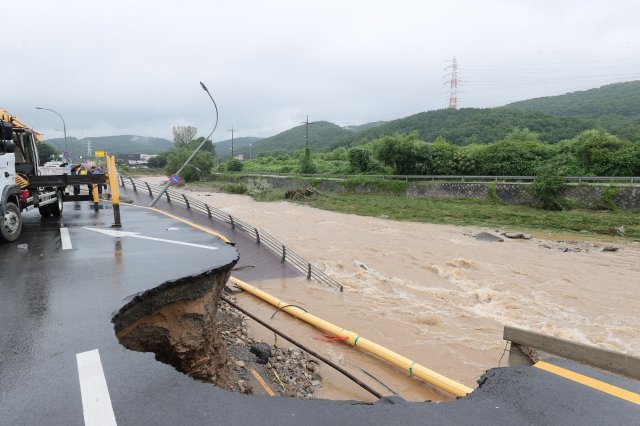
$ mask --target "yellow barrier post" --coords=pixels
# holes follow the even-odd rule
[[[116,167],[115,156],[109,155],[107,158],[107,172],[109,184],[110,188],[111,200],[113,206],[114,214],[114,222],[111,227],[121,227],[120,207],[119,202],[119,187],[118,183]]]
[[[373,354],[395,365],[408,372],[410,376],[415,376],[429,383],[435,387],[457,397],[461,397],[471,393],[473,389],[452,380],[384,347],[366,339],[354,332],[343,329],[318,317],[308,313],[234,277],[230,277],[230,281],[237,286],[281,310],[326,332],[347,339],[344,341],[351,345]]]
[[[97,212],[99,211],[99,199],[100,201],[99,195],[98,188],[97,184],[91,184],[91,191],[92,199],[94,203],[94,211]]]

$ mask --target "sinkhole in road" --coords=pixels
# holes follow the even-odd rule
[[[166,282],[158,287],[134,296],[112,319],[117,338],[124,347],[133,351],[154,353],[157,360],[168,365],[196,380],[213,384],[229,391],[251,394],[292,397],[302,399],[313,399],[313,392],[321,383],[320,369],[317,360],[299,350],[271,345],[252,338],[248,331],[246,317],[219,299],[229,277],[229,270],[219,270]]]

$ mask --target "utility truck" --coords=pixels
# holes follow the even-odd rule
[[[90,196],[76,196],[65,194],[65,190],[68,185],[93,184],[106,183],[105,175],[93,175],[71,176],[67,173],[57,174],[51,174],[52,170],[45,170],[40,166],[36,144],[43,139],[42,135],[32,130],[17,118],[0,108],[0,242],[12,242],[19,238],[23,226],[22,213],[33,208],[37,208],[42,216],[62,216],[65,198],[79,200],[85,198],[90,200]],[[68,171],[61,168],[55,168],[61,171]]]

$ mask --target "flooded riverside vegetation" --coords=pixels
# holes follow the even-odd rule
[[[340,213],[287,202],[259,203],[246,196],[217,193],[193,192],[189,194],[269,232],[308,260],[318,265],[344,285],[344,294],[307,282],[284,282],[254,283],[286,301],[300,305],[321,317],[373,340],[471,387],[486,369],[497,366],[505,347],[501,328],[507,324],[634,355],[640,354],[640,270],[638,242],[612,237],[589,237],[587,241],[577,241],[584,234],[536,231],[532,240],[506,240],[502,243],[477,241],[472,236],[481,230],[496,233],[496,227],[438,225]],[[282,316],[277,322],[286,322],[286,329],[305,342],[310,342],[356,370],[360,367],[379,376],[384,382],[404,397],[412,400],[439,399],[425,391],[426,386],[389,367],[379,367],[382,362],[335,343],[318,342],[313,337],[321,333]],[[355,390],[330,389],[326,380],[327,397],[366,398]],[[245,295],[239,301],[268,312],[258,302]],[[616,252],[602,251],[604,246],[613,244],[620,249]]]

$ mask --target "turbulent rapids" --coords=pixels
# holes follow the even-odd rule
[[[507,324],[635,355],[640,354],[640,262],[640,246],[636,243],[616,243],[621,249],[616,252],[601,251],[609,243],[567,241],[570,237],[559,235],[537,235],[531,240],[506,240],[502,243],[478,241],[472,235],[483,229],[403,222],[328,212],[286,202],[257,203],[248,197],[216,193],[190,193],[197,197],[272,233],[307,259],[321,266],[346,287],[343,295],[315,285],[283,282],[266,282],[259,285],[273,294],[302,305],[317,314],[360,332],[409,356],[470,386],[486,369],[496,366],[503,352],[502,325]],[[397,378],[390,371],[386,378],[408,397],[415,399],[430,397],[419,392],[415,384]],[[346,362],[357,355],[333,345],[330,349],[337,360]],[[303,328],[302,337],[312,332]],[[336,396],[327,388],[328,396]]]

